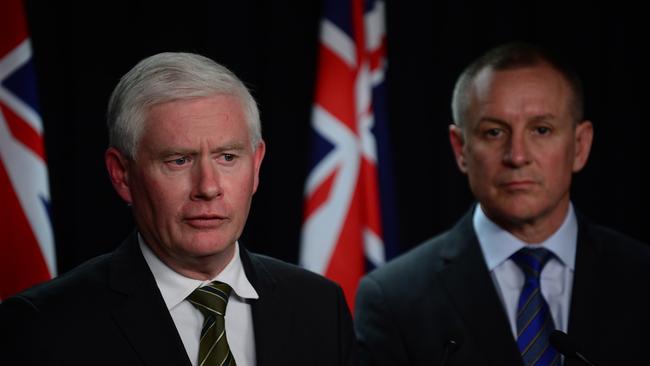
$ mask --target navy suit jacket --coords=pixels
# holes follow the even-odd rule
[[[371,273],[362,280],[357,296],[355,320],[362,365],[440,365],[444,357],[447,365],[523,365],[505,311],[492,281],[472,224],[472,212],[468,212],[451,230],[429,240]],[[650,247],[613,231],[590,224],[579,215],[577,251],[568,330],[568,334],[578,343],[585,355],[596,365],[621,365],[636,364],[637,360],[647,360],[646,350],[650,342]],[[565,365],[580,365],[570,360]]]
[[[131,235],[115,252],[95,258],[66,274],[9,299],[0,305],[0,361],[9,365],[180,365],[190,366],[190,361],[160,292],[137,244],[137,235]],[[340,287],[327,279],[289,264],[264,256],[252,254],[240,247],[240,255],[246,275],[260,296],[251,302],[257,361],[257,365],[353,365],[357,363],[357,352],[351,318]]]

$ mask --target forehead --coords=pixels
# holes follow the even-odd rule
[[[248,138],[248,131],[243,109],[239,99],[232,95],[218,95],[182,100],[176,100],[155,105],[150,108],[146,116],[142,138],[142,142],[157,143],[191,144],[202,141],[208,141],[212,143],[219,143],[224,141],[237,142]]]
[[[470,110],[476,113],[490,113],[494,112],[515,113],[541,113],[564,114],[569,112],[570,95],[570,88],[568,83],[560,73],[548,65],[538,65],[504,70],[495,70],[487,67],[478,73],[472,83],[470,103]]]

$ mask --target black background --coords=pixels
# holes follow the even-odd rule
[[[242,242],[253,250],[296,263],[298,255],[304,179],[307,173],[308,131],[315,73],[320,1],[184,1],[172,6],[156,1],[90,1],[62,6],[60,2],[26,1],[36,62],[50,176],[53,218],[60,274],[90,257],[112,250],[133,228],[130,211],[111,188],[102,158],[107,144],[105,113],[108,97],[120,77],[142,58],[161,51],[186,51],[204,54],[232,69],[252,90],[260,106],[267,153],[262,169],[260,189],[256,195]],[[566,55],[574,63],[586,86],[586,116],[595,124],[595,141],[587,168],[575,177],[572,198],[577,208],[593,220],[647,242],[648,170],[648,12],[646,6],[619,1],[597,6],[596,2],[502,1],[457,1],[419,2],[387,0],[389,118],[392,137],[400,243],[402,252],[450,226],[473,202],[464,176],[457,171],[447,137],[447,126],[452,119],[449,107],[453,82],[465,65],[489,48],[506,41],[521,40],[536,42]]]

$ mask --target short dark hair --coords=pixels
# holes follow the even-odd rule
[[[452,104],[452,110],[454,122],[462,127],[466,118],[467,109],[469,105],[469,95],[473,80],[484,68],[490,68],[499,71],[542,65],[547,65],[559,72],[568,83],[572,93],[572,97],[569,105],[571,114],[576,124],[583,120],[583,103],[584,99],[582,83],[574,69],[559,56],[537,45],[521,42],[511,42],[491,49],[466,67],[457,80],[453,93]]]

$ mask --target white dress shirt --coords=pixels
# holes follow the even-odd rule
[[[473,216],[473,225],[477,235],[483,255],[498,293],[506,311],[514,337],[517,335],[516,318],[519,297],[524,284],[525,278],[524,274],[510,256],[525,246],[543,247],[551,251],[554,255],[543,268],[540,277],[541,292],[548,304],[557,329],[567,332],[573,278],[574,274],[577,240],[577,221],[572,205],[570,205],[565,220],[558,230],[543,242],[529,245],[501,228],[489,219],[478,204]]]
[[[213,280],[203,281],[186,277],[174,271],[159,259],[144,242],[142,238],[138,235],[140,247],[145,259],[151,270],[167,307],[175,324],[189,358],[194,366],[198,365],[198,357],[200,334],[204,318],[201,312],[185,299],[196,289],[215,280],[228,284],[233,290],[230,296],[226,310],[225,323],[228,344],[237,364],[241,366],[254,366],[256,362],[253,323],[250,305],[246,300],[257,299],[258,295],[246,277],[239,254],[239,244],[236,243],[235,254],[227,266]]]

